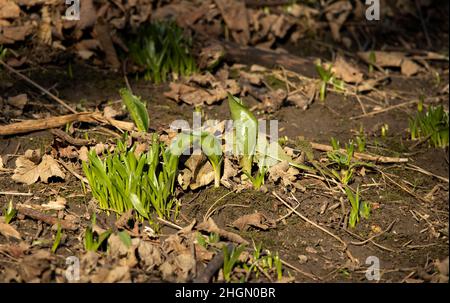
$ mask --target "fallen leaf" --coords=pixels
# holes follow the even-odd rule
[[[12,226],[8,224],[4,223],[0,223],[0,234],[1,234],[7,238],[11,237],[20,240],[21,238],[21,236],[19,232]]]
[[[28,98],[27,94],[20,94],[13,97],[9,97],[7,100],[7,103],[12,106],[18,109],[23,110],[24,106],[28,103]]]
[[[298,173],[299,175],[299,170],[289,165],[290,164],[286,161],[282,161],[269,168],[269,179],[275,182],[280,181],[283,186],[288,186],[290,185],[295,186],[294,182],[297,178]]]
[[[267,217],[263,214],[259,212],[258,212],[251,214],[242,216],[236,220],[232,223],[232,226],[240,230],[241,231],[246,231],[251,227],[255,227],[259,229],[266,230],[270,228],[274,228],[277,226],[276,225],[275,221],[267,219]]]
[[[249,25],[248,18],[247,10],[244,2],[239,1],[235,0],[215,0],[215,2],[218,7],[227,26],[231,31],[232,35],[236,42],[243,45],[247,45],[249,41],[250,37]]]
[[[53,200],[46,204],[42,204],[41,207],[45,210],[55,210],[59,211],[60,210],[64,210],[66,206],[66,199],[60,196],[58,196],[57,195],[56,200]]]
[[[61,158],[74,159],[79,158],[79,155],[77,150],[75,146],[70,145],[68,146],[63,148],[59,148],[58,153],[59,151],[59,155]]]
[[[412,76],[416,74],[421,70],[420,66],[413,61],[405,58],[406,59],[403,59],[400,67],[401,69],[401,73],[406,76],[408,77]]]
[[[21,156],[16,159],[16,168],[12,177],[12,179],[18,182],[23,183],[30,185],[34,183],[39,179],[44,183],[48,183],[49,178],[54,177],[58,177],[64,180],[65,174],[61,170],[58,164],[54,158],[49,155],[44,155],[40,164],[36,166],[34,163],[24,156]]]
[[[344,57],[340,55],[338,55],[333,65],[332,70],[335,73],[337,77],[341,78],[344,82],[351,83],[358,83],[362,82],[363,78],[363,73],[355,66],[346,61]]]
[[[20,10],[19,6],[14,2],[16,1],[8,0],[1,0],[0,3],[0,19],[11,19],[18,18],[20,15]]]
[[[162,262],[162,257],[160,249],[158,246],[150,242],[146,241],[141,241],[137,249],[138,255],[146,270],[150,270],[154,268],[155,266],[159,266]]]

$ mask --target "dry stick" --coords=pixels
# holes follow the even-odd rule
[[[323,227],[322,227],[301,214],[286,202],[274,191],[271,193],[279,200],[288,208],[303,220],[308,223],[324,232],[325,233],[329,235],[344,245],[345,249],[347,247],[347,243],[338,236],[332,233]]]
[[[437,178],[438,179],[447,183],[449,183],[449,179],[432,173],[422,168],[412,164],[407,164],[406,168],[409,169],[420,172],[420,173]]]
[[[2,191],[1,193],[0,191],[0,195],[4,195],[21,196],[32,196],[35,194],[31,193],[27,193],[15,192],[6,192]]]
[[[192,281],[195,283],[208,283],[211,279],[219,270],[223,265],[224,261],[224,257],[223,252],[218,252],[214,257],[208,264],[206,268],[200,273],[201,274]],[[234,249],[234,245],[230,243],[226,246],[227,251],[231,251]]]
[[[293,265],[281,259],[280,260],[282,264],[307,277],[316,281],[319,280],[321,280],[321,278],[312,274],[309,273],[301,270]]]
[[[17,71],[2,60],[0,58],[0,64],[7,68],[9,71],[15,74],[34,86],[53,99],[58,103],[71,112],[75,114],[77,113],[77,111],[73,109],[68,105],[61,99],[44,88],[29,78]]]
[[[377,234],[372,236],[365,240],[360,242],[350,242],[350,244],[360,246],[360,245],[364,245],[369,242],[370,242],[374,239],[390,231],[395,223],[399,220],[397,219],[395,219],[386,229],[381,232]]]
[[[60,127],[68,123],[76,121],[91,123],[108,123],[116,127],[116,128],[128,130],[130,131],[134,129],[134,124],[130,122],[121,121],[109,118],[103,117],[101,113],[97,112],[84,112],[80,113],[66,115],[34,120],[26,120],[21,122],[0,126],[0,136],[11,135],[23,133]]]
[[[59,219],[50,215],[40,212],[25,205],[21,204],[17,204],[16,207],[17,211],[22,214],[31,218],[41,221],[50,225],[60,224],[60,225],[62,229],[75,230],[79,228],[74,224],[74,223],[67,220],[61,219]]]
[[[412,101],[404,102],[396,105],[390,106],[386,108],[378,110],[373,111],[366,114],[364,114],[356,116],[350,118],[350,120],[354,120],[359,119],[365,117],[373,116],[378,114],[382,113],[398,108],[405,106],[411,105],[419,102],[419,100],[414,100]]]
[[[353,156],[353,157],[361,160],[372,161],[380,163],[403,163],[408,162],[408,158],[389,157],[364,153],[361,153],[355,152]],[[312,148],[321,151],[333,151],[333,147],[329,145],[321,144],[313,142],[310,142]],[[346,153],[346,149],[340,149],[339,152],[344,153]]]
[[[74,138],[65,132],[59,129],[51,129],[50,132],[57,137],[63,140],[71,145],[78,146],[90,145],[96,142],[95,141],[95,140],[84,139],[78,138]]]

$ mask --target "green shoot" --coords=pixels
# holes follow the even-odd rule
[[[135,62],[145,68],[145,79],[154,81],[157,84],[167,81],[170,75],[175,79],[180,76],[188,76],[196,71],[196,64],[194,58],[190,53],[191,41],[183,34],[183,30],[173,22],[155,22],[141,26],[137,34],[132,40],[129,46],[131,56]]]
[[[228,95],[228,102],[231,115],[235,128],[235,134],[236,148],[239,155],[242,155],[240,162],[243,171],[251,175],[254,151],[256,147],[258,126],[258,122],[254,115],[244,106],[242,100],[229,94]]]
[[[1,44],[0,46],[0,60],[4,60],[6,57],[8,49],[7,48],[2,46]]]
[[[332,66],[330,65],[328,69],[325,69],[320,62],[316,62],[316,70],[319,75],[321,81],[320,82],[319,97],[320,101],[324,102],[326,97],[327,85],[329,84],[333,86],[335,90],[343,90],[344,88],[344,84],[342,80],[337,79],[332,71]]]
[[[449,114],[444,109],[442,105],[437,107],[431,106],[424,113],[422,103],[419,103],[418,110],[415,118],[409,118],[409,128],[412,140],[416,140],[420,139],[426,141],[428,141],[430,146],[444,148],[449,145]]]
[[[228,248],[225,244],[222,249],[223,251],[224,258],[223,271],[223,275],[226,282],[230,282],[231,280],[231,275],[233,271],[233,270],[239,262],[239,258],[241,254],[245,249],[245,245],[240,245],[237,247],[233,247],[231,251],[231,253]]]
[[[62,231],[61,226],[62,225],[58,224],[57,229],[57,231],[54,242],[51,249],[52,253],[55,253],[60,244],[61,239],[62,235]]]
[[[86,251],[93,251],[95,252],[99,250],[99,249],[107,238],[111,235],[112,231],[108,230],[100,234],[100,235],[93,231],[93,225],[94,227],[96,221],[96,217],[94,213],[91,223],[86,229],[84,237],[84,246]]]
[[[389,125],[385,123],[385,125],[384,123],[381,127],[381,137],[383,137],[383,138],[387,136],[387,133],[389,129]]]
[[[8,224],[13,220],[17,213],[17,211],[13,206],[12,200],[10,200],[8,204],[8,206],[4,211],[4,213],[5,223]]]
[[[126,106],[133,120],[139,131],[144,132],[148,132],[149,122],[149,118],[147,110],[145,104],[141,101],[139,97],[135,96],[127,89],[124,88],[119,91],[123,102]]]
[[[150,150],[137,157],[134,152],[135,146],[128,151],[125,144],[119,141],[116,150],[111,154],[106,155],[105,159],[101,160],[92,149],[88,154],[89,162],[83,162],[83,168],[91,188],[93,196],[99,201],[100,208],[107,210],[113,210],[120,214],[134,208],[142,218],[150,219],[149,215],[152,210],[156,211],[157,215],[162,218],[169,218],[172,210],[175,205],[175,200],[172,196],[174,191],[175,182],[178,166],[178,156],[172,154],[169,150],[165,150],[164,145],[159,143],[158,136],[154,134]]]
[[[374,66],[376,62],[376,56],[374,51],[371,51],[369,55],[369,65],[368,70],[369,74],[373,73],[374,69]]]
[[[214,184],[216,188],[220,186],[221,172],[221,167],[223,158],[222,155],[222,147],[218,139],[214,136],[208,133],[203,133],[201,136],[201,143],[202,149],[205,154],[208,158],[212,166],[215,173]]]
[[[248,178],[251,182],[255,190],[259,190],[264,183],[265,181],[265,177],[268,171],[267,167],[265,166],[259,166],[259,168],[255,176],[254,177],[250,174],[244,171],[244,173]]]
[[[370,214],[370,205],[366,202],[364,202],[360,201],[360,197],[359,186],[358,186],[355,195],[349,187],[345,187],[345,191],[349,200],[351,204],[351,210],[349,218],[349,227],[354,228],[359,221],[361,216],[367,220]]]
[[[366,137],[364,133],[364,131],[362,125],[361,126],[359,132],[359,133],[355,138],[359,153],[360,152],[364,152],[366,147]]]

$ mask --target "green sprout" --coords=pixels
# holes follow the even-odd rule
[[[214,176],[214,187],[220,187],[221,172],[221,168],[223,160],[222,153],[222,147],[219,140],[214,136],[208,133],[202,133],[201,138],[201,142],[202,150],[208,158],[212,166],[215,173]]]
[[[366,147],[366,137],[364,133],[364,131],[362,125],[361,126],[359,132],[355,139],[358,149],[359,152],[364,152]]]
[[[5,47],[1,45],[0,46],[0,60],[4,60],[6,57],[8,49]]]
[[[8,206],[4,211],[4,215],[5,223],[8,224],[14,219],[17,213],[17,211],[14,207],[11,199],[8,204]]]
[[[389,125],[386,123],[384,123],[381,127],[381,135],[383,138],[387,136],[387,133],[389,129]]]
[[[93,230],[93,226],[94,226],[96,222],[96,218],[95,214],[94,214],[91,221],[91,224],[86,228],[84,238],[84,246],[86,251],[93,251],[95,252],[99,250],[99,249],[107,238],[111,235],[112,231],[108,230],[100,234],[99,234]]]
[[[373,73],[374,69],[374,66],[376,62],[376,56],[374,51],[371,51],[369,55],[369,65],[368,70],[369,74]]]
[[[140,98],[134,95],[127,89],[124,88],[119,91],[123,102],[126,106],[133,120],[139,131],[144,132],[148,132],[149,122],[149,118],[147,110],[145,105],[140,99]]]
[[[262,185],[264,185],[266,175],[268,171],[267,167],[265,166],[259,166],[258,170],[255,176],[253,176],[250,174],[244,171],[244,173],[248,178],[252,184],[254,189],[257,190],[259,190],[260,189]]]
[[[330,84],[337,90],[343,90],[344,88],[344,84],[342,80],[337,79],[332,71],[332,66],[330,65],[326,70],[319,61],[319,62],[316,63],[316,70],[319,75],[321,81],[320,82],[319,97],[320,101],[324,102],[326,97],[326,93],[328,84]]]
[[[370,205],[366,202],[361,201],[360,196],[359,186],[358,186],[355,194],[354,195],[352,191],[349,187],[345,186],[345,191],[349,200],[351,204],[351,210],[349,218],[349,226],[353,229],[360,220],[360,216],[366,219],[368,219],[370,214]]]
[[[55,253],[60,244],[62,236],[62,231],[61,226],[62,225],[58,224],[57,229],[57,231],[54,242],[51,249],[52,253]]]
[[[183,29],[179,27],[173,22],[154,22],[141,26],[137,34],[133,37],[129,47],[131,56],[135,62],[145,68],[145,79],[154,81],[157,84],[167,81],[170,73],[175,80],[178,76],[188,76],[197,70],[194,58],[190,53],[191,41],[183,33]]]
[[[430,106],[424,113],[422,102],[419,102],[418,111],[415,117],[409,119],[409,128],[412,140],[416,140],[420,139],[426,141],[428,141],[430,146],[444,148],[449,145],[449,115],[447,111],[445,111],[442,105],[436,107]]]
[[[237,247],[233,247],[230,252],[228,247],[225,244],[222,249],[224,257],[223,271],[223,275],[226,282],[230,282],[231,280],[231,275],[233,271],[233,269],[237,266],[239,262],[239,258],[241,254],[245,249],[245,245],[240,245]]]
[[[151,147],[149,151],[138,156],[135,153],[135,146],[128,150],[121,140],[112,154],[108,152],[103,161],[92,149],[88,155],[88,162],[83,162],[83,170],[90,185],[93,196],[99,203],[100,208],[107,210],[112,210],[120,214],[134,208],[142,218],[149,219],[149,214],[154,210],[160,218],[169,218],[173,207],[177,205],[173,196],[176,176],[178,168],[179,157],[173,154],[159,142],[158,135],[154,133]],[[175,208],[175,217],[178,212]]]
[[[236,147],[238,154],[242,155],[240,162],[243,171],[251,175],[252,170],[253,158],[256,146],[258,126],[258,122],[254,115],[244,105],[241,99],[228,94],[228,102],[231,115],[235,128],[235,135]]]

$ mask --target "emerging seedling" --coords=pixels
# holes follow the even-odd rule
[[[412,140],[420,139],[429,142],[429,145],[436,147],[444,148],[449,145],[449,114],[444,109],[442,105],[436,107],[430,106],[425,113],[423,110],[423,103],[419,102],[418,111],[415,117],[409,119],[409,128]]]
[[[124,88],[119,91],[123,102],[126,106],[133,120],[139,131],[146,132],[148,131],[149,123],[149,118],[147,110],[145,105],[140,99],[140,98],[134,95],[127,89]]]
[[[228,94],[228,102],[231,115],[235,129],[235,134],[236,150],[239,155],[241,155],[240,163],[243,170],[246,174],[251,174],[252,171],[253,157],[255,150],[257,140],[258,122],[254,115],[245,107],[242,101],[238,98]]]
[[[220,187],[221,172],[221,168],[223,160],[222,153],[222,147],[219,140],[214,136],[208,133],[202,133],[201,138],[201,142],[202,150],[208,158],[213,168],[214,172],[214,187]]]
[[[224,257],[223,271],[223,275],[226,282],[230,282],[231,280],[231,275],[233,271],[233,270],[239,262],[239,258],[241,254],[245,249],[245,245],[240,245],[237,247],[233,247],[230,252],[228,247],[225,244],[222,249]]]
[[[362,217],[368,220],[370,213],[370,205],[366,202],[364,202],[360,201],[360,196],[359,187],[358,185],[355,195],[350,188],[346,186],[345,191],[349,200],[351,204],[351,210],[349,218],[349,227],[354,228],[359,221],[361,216]]]
[[[319,62],[316,63],[316,70],[318,73],[321,81],[320,82],[319,97],[320,101],[324,102],[326,97],[327,85],[331,85],[337,90],[342,90],[344,89],[343,85],[344,85],[342,80],[337,79],[332,71],[332,66],[330,65],[326,70],[319,61]]]
[[[13,220],[17,213],[17,211],[13,206],[12,200],[10,200],[8,204],[8,206],[4,211],[4,213],[5,223],[8,224]]]
[[[145,78],[153,81],[158,84],[167,80],[170,74],[175,79],[180,76],[188,76],[197,70],[194,58],[190,53],[191,41],[183,34],[183,30],[173,22],[153,22],[153,23],[142,25],[137,34],[132,40],[129,46],[131,56],[137,64],[141,65],[146,69]]]
[[[61,226],[62,225],[58,224],[57,229],[57,231],[54,242],[51,249],[52,253],[55,253],[60,244],[61,239],[62,235],[62,231]]]
[[[91,223],[86,229],[84,237],[84,242],[85,250],[88,251],[92,251],[96,252],[101,246],[107,238],[111,235],[112,231],[108,230],[104,232],[99,235],[98,233],[93,230],[93,226],[94,226],[96,222],[96,218],[95,213],[92,217],[92,219]]]

